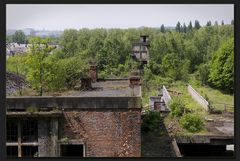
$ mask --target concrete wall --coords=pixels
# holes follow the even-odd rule
[[[151,111],[154,110],[154,103],[157,102],[161,102],[161,97],[155,96],[156,97],[153,96],[151,97],[149,97],[149,108]]]
[[[38,147],[38,151],[39,157],[49,157],[50,155],[50,132],[49,119],[47,118],[42,118],[38,120],[38,142],[39,146]]]
[[[63,119],[60,126],[61,127],[60,131],[60,140],[66,141],[71,140],[79,141],[83,143],[85,147],[85,153],[86,157],[141,157],[141,115],[140,109],[135,109],[131,110],[127,109],[120,109],[118,110],[98,110],[88,111],[84,110],[72,111],[65,111]]]
[[[140,157],[141,153],[141,101],[140,97],[52,97],[15,97],[7,98],[6,104],[7,110],[25,109],[28,107],[46,108],[47,107],[58,107],[62,109],[63,116],[57,118],[43,119],[43,117],[39,117],[40,121],[38,135],[39,133],[39,156],[44,157],[60,156],[60,145],[71,142],[71,144],[84,144],[85,154],[86,157]]]
[[[207,111],[209,111],[209,104],[196,90],[191,87],[191,85],[188,85],[188,91],[189,93],[195,101],[196,101]]]
[[[44,108],[49,107],[57,107],[67,109],[98,109],[102,108],[107,109],[130,108],[140,108],[141,106],[141,98],[139,97],[92,97],[64,96],[60,96],[56,97],[52,96],[28,96],[24,97],[7,97],[6,102],[6,106],[7,110],[12,109],[25,109],[29,107],[35,107],[39,108],[44,107]]]
[[[163,99],[168,109],[169,109],[168,104],[168,103],[171,99],[171,97],[168,92],[164,85],[163,86],[162,90],[163,98]]]

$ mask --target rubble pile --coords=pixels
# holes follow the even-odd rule
[[[10,94],[16,92],[19,88],[23,88],[27,86],[27,83],[24,77],[11,72],[6,72],[6,94]]]

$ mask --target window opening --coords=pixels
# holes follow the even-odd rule
[[[79,145],[61,145],[61,156],[65,156],[78,157],[84,157],[84,148],[83,146],[85,145],[81,144]]]

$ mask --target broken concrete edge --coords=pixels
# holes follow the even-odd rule
[[[128,78],[97,78],[98,83],[99,82],[104,81],[127,81],[130,79]]]
[[[58,117],[62,116],[63,112],[61,111],[50,111],[44,112],[46,111],[29,112],[23,111],[19,112],[11,111],[12,112],[7,111],[6,114],[7,116],[12,117],[37,117],[41,116],[42,117]]]
[[[24,96],[22,97],[7,97],[6,100],[6,107],[8,110],[15,109],[39,108],[57,108],[55,107],[62,109],[121,109],[121,108],[125,109],[134,108],[141,108],[141,97],[82,97],[76,96],[78,97],[68,96],[32,96],[26,97],[28,96]]]
[[[172,140],[172,145],[175,153],[177,157],[182,157],[180,150],[174,137]]]
[[[86,141],[85,141],[82,139],[70,139],[66,137],[64,138],[60,138],[62,139],[58,140],[58,143],[63,145],[64,144],[68,145],[71,144],[69,145],[74,144],[79,144],[86,145]]]
[[[174,135],[174,137],[177,143],[184,144],[188,144],[192,143],[197,144],[204,144],[221,145],[225,145],[234,144],[234,136],[226,135]]]

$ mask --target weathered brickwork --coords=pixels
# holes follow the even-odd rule
[[[92,110],[88,111],[84,110],[64,111],[64,116],[60,123],[60,139],[81,140],[85,145],[85,156],[88,157],[140,157],[141,153],[141,123],[140,108],[138,109],[120,109],[108,110],[104,109]]]

